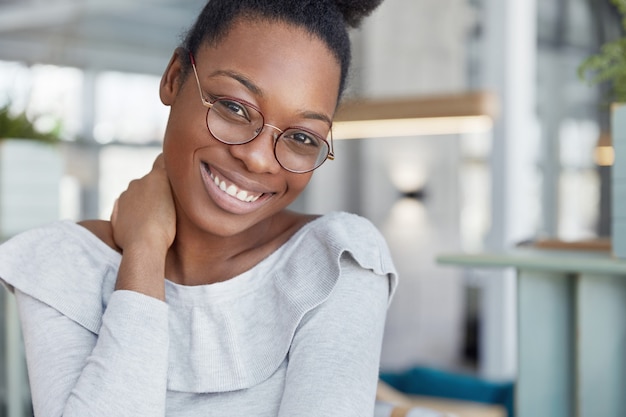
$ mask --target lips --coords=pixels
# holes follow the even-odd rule
[[[252,203],[258,200],[265,193],[246,190],[241,188],[235,184],[225,179],[220,177],[209,169],[208,165],[203,164],[206,171],[209,175],[211,179],[220,190],[229,196],[235,198],[240,201],[248,203]]]
[[[252,192],[240,189],[234,184],[229,184],[225,181],[220,179],[218,176],[211,173],[210,175],[213,180],[218,187],[227,194],[240,200],[246,202],[253,202],[257,200],[262,194]]]

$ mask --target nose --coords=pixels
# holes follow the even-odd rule
[[[256,138],[251,141],[244,144],[230,146],[231,154],[236,158],[242,161],[248,170],[255,173],[270,173],[274,174],[280,172],[282,168],[276,159],[274,153],[274,145],[277,138],[282,131],[278,128],[269,124],[265,124],[262,130]],[[267,125],[268,129],[264,129]]]

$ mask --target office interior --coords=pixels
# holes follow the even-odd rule
[[[611,128],[609,87],[605,84],[591,85],[577,75],[578,66],[604,43],[622,36],[621,17],[610,0],[386,0],[352,35],[354,58],[345,100],[419,108],[416,125],[400,133],[388,126],[374,134],[335,140],[335,158],[317,171],[307,191],[293,204],[294,209],[320,214],[343,209],[365,216],[377,225],[387,240],[400,275],[400,286],[389,309],[381,360],[381,372],[399,373],[419,366],[456,375],[469,375],[483,381],[515,383],[518,377],[518,283],[515,268],[471,268],[440,263],[437,257],[451,253],[473,254],[514,250],[548,240],[555,242],[596,242],[610,254],[611,226]],[[53,131],[61,138],[55,145],[12,138],[0,139],[0,238],[6,239],[28,228],[59,219],[109,218],[114,201],[130,180],[146,174],[159,151],[168,111],[157,97],[160,76],[182,34],[204,3],[197,0],[48,0],[0,0],[0,106],[15,115],[24,112],[40,131]],[[10,298],[3,294],[0,327],[0,414],[15,417],[28,412],[26,377],[20,364],[19,332]],[[458,113],[481,117],[483,124],[454,124]],[[434,117],[451,118],[436,129],[423,122]],[[23,406],[7,405],[16,396]],[[622,374],[617,381],[624,387],[626,379]]]

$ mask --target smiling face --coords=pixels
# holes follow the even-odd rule
[[[238,20],[217,46],[205,45],[195,54],[199,83],[207,101],[229,96],[251,104],[263,113],[267,125],[255,139],[245,144],[227,145],[214,138],[206,127],[207,108],[203,106],[193,72],[184,77],[180,60],[174,56],[163,76],[160,93],[162,101],[171,107],[164,143],[164,157],[176,204],[179,225],[190,226],[220,236],[230,236],[244,231],[282,212],[303,190],[311,178],[311,173],[301,174],[288,172],[279,165],[274,156],[274,140],[279,131],[292,127],[302,128],[326,137],[336,105],[340,78],[340,65],[324,43],[298,27],[278,22]]]

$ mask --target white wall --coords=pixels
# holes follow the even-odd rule
[[[381,158],[383,163],[377,164],[378,172],[366,170],[370,177],[389,178],[389,173],[401,161],[412,161],[415,169],[424,173],[425,200],[422,207],[403,208],[396,199],[385,220],[377,220],[388,240],[401,277],[401,286],[390,310],[381,364],[383,368],[401,368],[424,363],[448,367],[456,365],[461,350],[464,292],[461,271],[435,265],[434,257],[443,251],[458,250],[460,212],[458,182],[459,140],[455,135],[371,141],[365,143],[368,167],[374,165],[375,158]],[[387,0],[365,28],[364,43],[363,94],[368,96],[433,94],[466,90],[466,67],[465,42],[472,15],[465,0]],[[364,214],[380,212],[382,201],[378,199],[376,189],[366,187]],[[398,207],[405,212],[398,214]],[[388,179],[386,187],[392,186]]]

